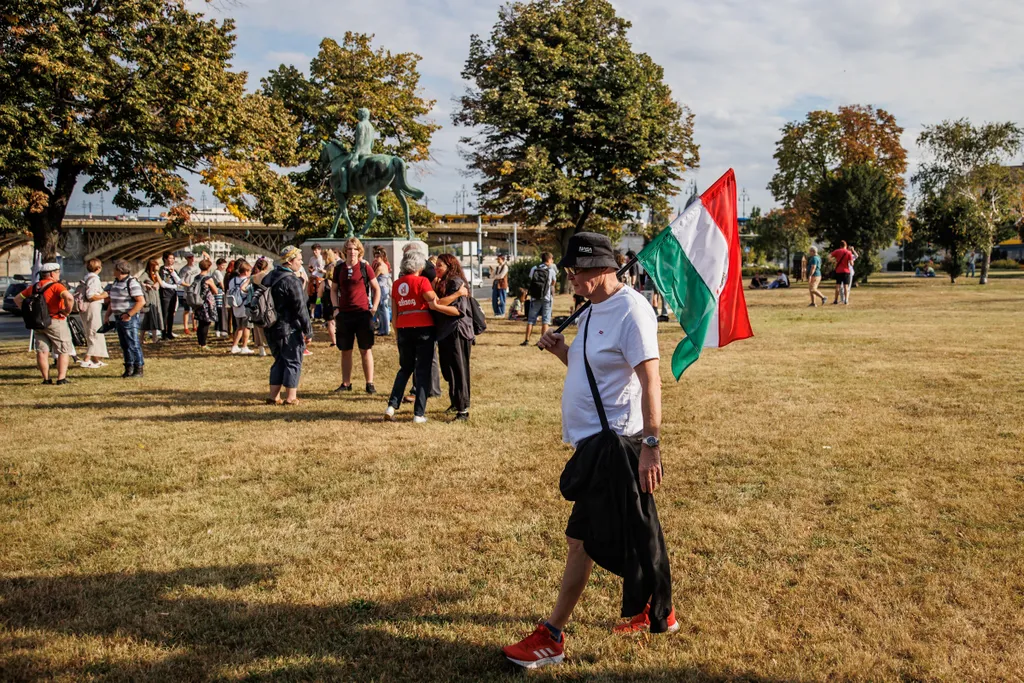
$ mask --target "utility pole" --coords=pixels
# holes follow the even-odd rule
[[[105,217],[105,209],[104,207],[105,201],[103,193],[100,193],[100,213],[101,217]]]
[[[750,199],[750,198],[745,188],[743,188],[740,197],[742,204],[743,217],[747,217],[746,208],[745,210],[746,201]]]

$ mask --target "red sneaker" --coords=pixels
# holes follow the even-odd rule
[[[513,663],[524,668],[532,669],[562,662],[564,658],[564,649],[565,635],[562,636],[562,642],[554,641],[547,627],[540,623],[532,634],[514,645],[504,647],[503,652],[507,659]]]
[[[650,622],[649,615],[650,605],[648,604],[642,613],[634,617],[627,623],[616,625],[613,629],[613,633],[618,634],[628,634],[648,631],[650,628]],[[667,619],[668,628],[667,633],[674,633],[680,629],[679,625],[675,617],[674,609],[673,607]]]

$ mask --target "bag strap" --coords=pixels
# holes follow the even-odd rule
[[[584,327],[583,350],[583,358],[586,372],[596,409],[600,418],[603,432],[610,429],[605,410],[599,392],[594,374],[587,358],[586,343],[589,329],[590,315],[588,311],[587,320]]]

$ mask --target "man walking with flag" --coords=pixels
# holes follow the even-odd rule
[[[595,562],[623,578],[622,617],[633,619],[615,628],[616,632],[630,633],[644,630],[659,633],[678,629],[671,603],[671,583],[668,555],[652,495],[663,479],[660,444],[661,392],[659,368],[658,325],[653,309],[640,293],[618,281],[612,244],[607,236],[583,232],[573,236],[559,267],[564,268],[576,294],[592,302],[579,321],[579,333],[570,347],[559,332],[546,333],[537,345],[558,357],[568,368],[562,399],[563,439],[577,450],[560,478],[563,497],[575,501],[566,528],[568,555],[558,597],[550,617],[525,639],[502,650],[507,658],[517,665],[532,669],[564,660],[564,628],[584,590]]]

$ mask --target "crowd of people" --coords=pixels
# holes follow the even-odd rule
[[[846,241],[841,241],[840,246],[829,254],[834,264],[833,275],[835,282],[833,305],[848,305],[855,272],[854,267],[855,262],[860,255],[854,247],[848,245]],[[809,307],[817,307],[819,300],[823,307],[827,302],[827,297],[819,289],[823,275],[823,262],[816,246],[811,246],[803,259],[802,273],[797,273],[807,280],[810,299]],[[751,278],[749,289],[787,289],[791,287],[789,276],[783,269],[777,269],[773,280],[769,280],[767,275],[761,272],[755,273]]]

